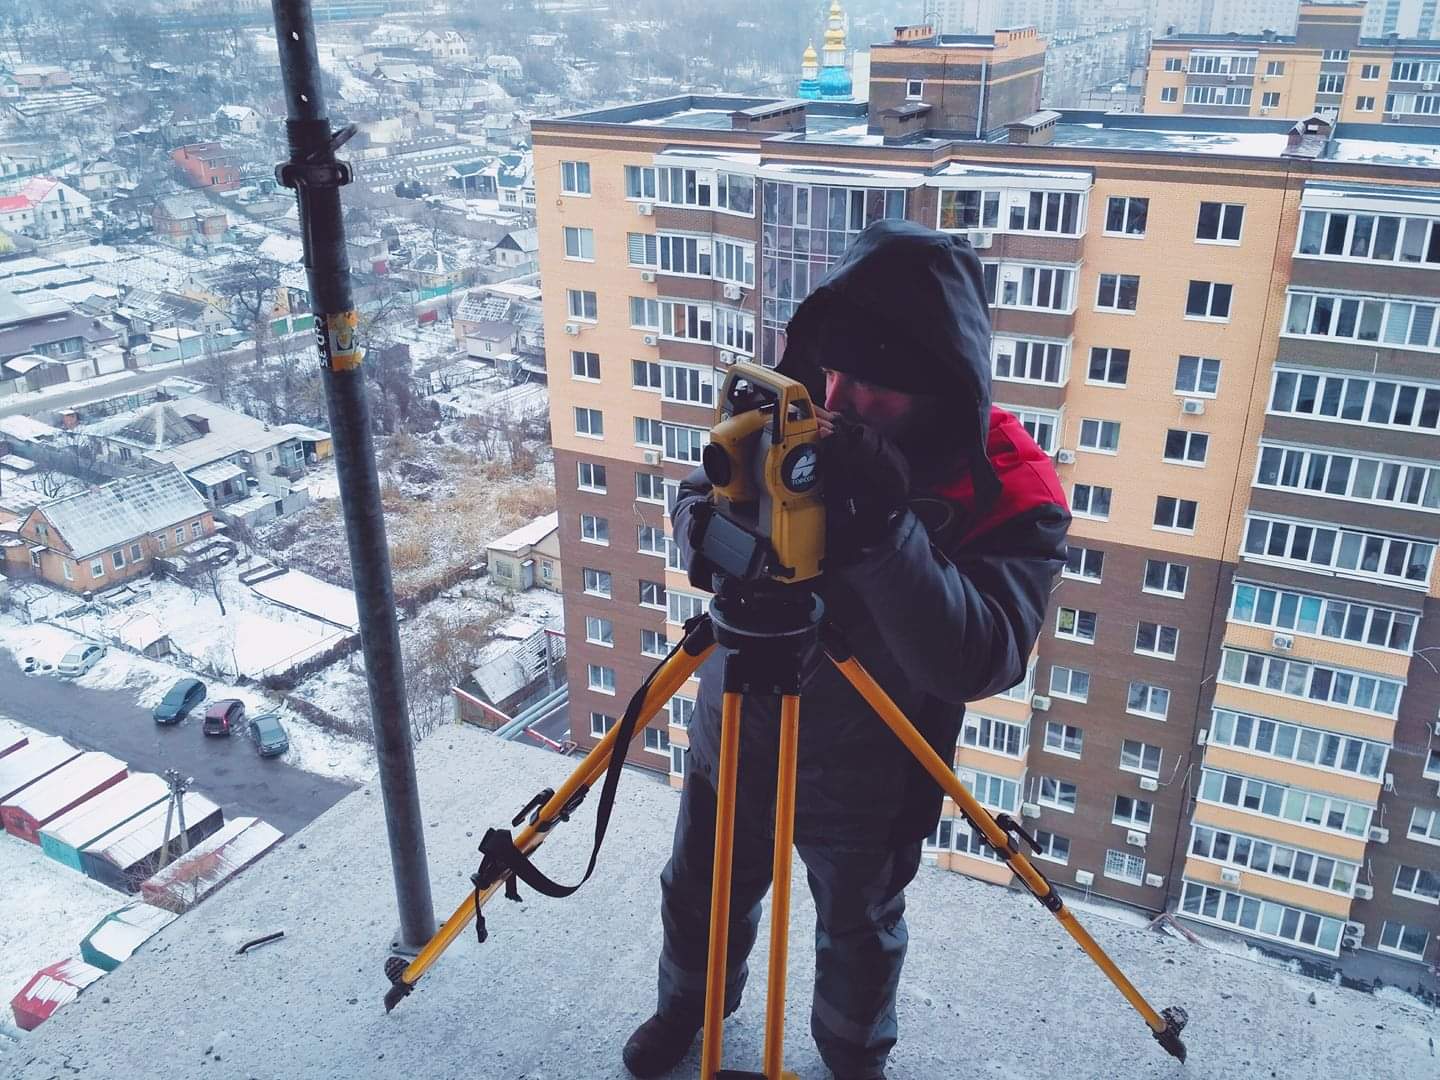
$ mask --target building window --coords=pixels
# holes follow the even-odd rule
[[[1199,210],[1196,231],[1196,241],[1238,243],[1241,239],[1244,211],[1244,204],[1230,204],[1215,202],[1201,202]]]
[[[105,569],[103,559],[96,558],[90,565],[90,571],[92,578],[102,578],[105,574]]]
[[[1318,79],[1317,88],[1317,94],[1334,94],[1338,95],[1344,92],[1346,79],[1345,74],[1321,74]]]
[[[175,538],[175,542],[178,546],[184,544],[185,538],[184,527],[177,527],[174,532]]]
[[[642,446],[658,448],[663,447],[664,437],[664,425],[662,421],[648,417],[634,417],[635,444]]]
[[[1179,87],[1161,87],[1160,100],[1163,103],[1176,103],[1179,99]]]
[[[1124,387],[1127,383],[1130,358],[1130,349],[1092,347],[1091,351],[1087,376],[1087,381],[1096,384]]]
[[[1083,738],[1083,730],[1077,726],[1070,725],[1055,721],[1047,721],[1045,729],[1044,749],[1049,752],[1078,759],[1082,756]]]
[[[613,623],[610,619],[594,616],[586,616],[586,642],[611,648],[614,644]]]
[[[1056,434],[1059,429],[1060,414],[1055,412],[1017,408],[1002,405],[1001,407],[1012,413],[1041,450],[1048,454],[1055,453]]]
[[[581,514],[580,518],[582,542],[608,546],[609,542],[609,527],[607,518],[590,514]]]
[[[1316,637],[1409,654],[1412,648],[1418,620],[1416,613],[1389,609],[1358,602],[1322,597],[1294,591],[1237,582],[1234,587],[1229,614],[1230,620]]]
[[[1160,657],[1173,660],[1177,654],[1179,630],[1175,627],[1141,620],[1138,624],[1134,649],[1136,653]]]
[[[1199,858],[1240,867],[1246,870],[1293,881],[1351,896],[1360,865],[1291,846],[1281,845],[1235,832],[1196,825],[1192,830],[1190,854]]]
[[[717,280],[726,281],[748,287],[753,287],[755,280],[755,251],[753,245],[717,237],[714,241],[714,257],[713,261],[714,275]]]
[[[964,745],[1017,758],[1024,755],[1026,749],[1025,726],[971,714],[966,717],[962,731],[962,741]]]
[[[714,387],[715,373],[713,368],[666,363],[661,365],[662,387],[662,396],[665,401],[709,407],[714,405]]]
[[[568,161],[561,161],[561,189],[564,194],[587,195],[591,194],[590,166],[588,162]]]
[[[583,590],[586,594],[606,598],[612,598],[612,576],[610,572],[587,568],[583,568],[582,572],[583,584]]]
[[[1086,548],[1071,544],[1068,548],[1066,565],[1063,572],[1064,576],[1097,582],[1102,580],[1104,553],[1101,549]]]
[[[1180,598],[1184,598],[1188,577],[1188,567],[1184,564],[1174,563],[1161,560],[1147,559],[1145,566],[1142,587],[1143,591]]]
[[[642,472],[636,472],[635,477],[635,498],[640,501],[665,505],[666,499],[664,487],[665,481],[664,475]]]
[[[111,552],[111,561],[114,569],[118,571],[124,568],[126,564],[124,553],[122,549],[117,549]]]
[[[1153,804],[1149,801],[1121,794],[1115,797],[1112,813],[1112,824],[1149,833],[1153,815]]]
[[[1267,62],[1265,74],[1268,76],[1282,76],[1285,72],[1285,61],[1272,60]]]
[[[70,581],[74,580],[72,565],[69,559],[61,558],[61,564],[62,572],[65,580]],[[37,557],[39,553],[31,553]]]
[[[1397,713],[1403,684],[1393,680],[1323,664],[1287,659],[1283,657],[1249,652],[1227,647],[1223,649],[1219,678],[1222,683],[1250,688],[1262,693],[1322,703],[1348,710],[1394,718]]]
[[[614,669],[603,665],[589,664],[587,668],[588,688],[596,692],[613,695],[615,691],[615,676]]]
[[[1168,429],[1166,436],[1162,458],[1168,462],[1195,465],[1204,465],[1208,451],[1208,434],[1177,429]]]
[[[624,169],[626,199],[639,199],[654,200],[657,194],[656,173],[654,167],[627,165]]]
[[[647,233],[627,233],[627,260],[629,265],[647,268],[653,268],[658,267],[658,241],[656,235]]]
[[[673,743],[671,750],[671,775],[685,777],[688,755],[688,747]]]
[[[1304,210],[1295,253],[1305,256],[1435,265],[1440,262],[1440,231],[1429,218],[1318,210]]]
[[[1103,310],[1134,312],[1138,303],[1139,277],[1134,275],[1112,274],[1100,274],[1095,308]]]
[[[645,580],[640,580],[638,592],[640,606],[666,610],[666,589],[663,583]]]
[[[1002,307],[1067,312],[1071,309],[1072,284],[1075,272],[1072,268],[1038,266],[1005,266],[999,274],[999,294],[995,305]]]
[[[666,591],[667,615],[667,622],[674,625],[681,626],[696,616],[705,613],[706,601],[702,596],[686,593],[670,588]]]
[[[132,562],[137,562],[141,561],[143,557],[141,544],[137,542],[132,544],[130,548],[130,557]]]
[[[1194,919],[1227,926],[1257,936],[1271,938],[1333,955],[1338,953],[1343,923],[1340,919],[1322,916],[1278,903],[1247,896],[1213,886],[1185,881],[1180,911]]]
[[[971,772],[967,770],[957,770],[960,779],[970,787],[976,799],[987,807],[1010,812],[1018,809],[1019,786],[1017,781],[1005,777],[983,772]]]
[[[667,540],[662,529],[649,525],[639,525],[637,529],[637,552],[664,558],[667,553]]]
[[[1050,683],[1050,695],[1056,697],[1060,697],[1079,702],[1087,702],[1090,683],[1090,676],[1088,672],[1052,664]]]
[[[906,96],[907,100],[920,100],[923,96],[923,88],[924,84],[923,80],[917,79],[907,79],[906,84]]]
[[[1107,521],[1110,513],[1112,490],[1108,487],[1078,483],[1073,486],[1071,504],[1072,513],[1077,516]]]
[[[1358,531],[1315,526],[1249,515],[1242,550],[1247,558],[1296,565],[1319,572],[1338,571],[1344,575],[1385,581],[1420,588],[1429,580],[1435,545]]]
[[[1093,645],[1095,640],[1098,616],[1092,611],[1061,606],[1057,609],[1056,636]]]
[[[569,317],[573,319],[596,322],[598,308],[597,303],[596,292],[585,290],[567,289],[567,301]]]
[[[1261,103],[1262,109],[1274,109],[1279,107],[1281,98],[1281,93],[1273,91],[1262,92],[1262,99]]]
[[[1408,926],[1393,920],[1386,920],[1383,925],[1378,945],[1379,950],[1406,956],[1418,960],[1423,959],[1429,936],[1428,931],[1419,926]]]
[[[632,363],[632,388],[657,392],[663,390],[663,378],[661,366],[658,362],[634,359]]]
[[[664,439],[663,455],[666,460],[696,465],[700,464],[704,446],[708,439],[708,429],[695,428],[672,424],[665,424],[663,433]]]
[[[598,353],[575,350],[571,350],[572,378],[594,381],[600,381],[600,359]]]
[[[1148,198],[1138,197],[1109,197],[1107,205],[1105,232],[1111,235],[1141,236],[1145,234],[1148,215]]]
[[[1130,681],[1127,694],[1127,712],[1155,719],[1163,720],[1167,718],[1170,693],[1166,688],[1139,681]]]
[[[1440,469],[1423,464],[1329,452],[1262,444],[1254,482],[1255,486],[1297,491],[1303,494],[1398,506],[1423,511],[1440,511]]]
[[[1122,851],[1111,849],[1106,852],[1104,867],[1104,876],[1138,886],[1143,883],[1145,868],[1145,859]]]
[[[1035,857],[1063,865],[1068,863],[1070,848],[1070,839],[1046,830],[1036,829],[1033,834],[1040,851],[1035,853]]]
[[[668,655],[669,647],[664,633],[652,630],[641,630],[641,652],[642,656],[662,659]]]
[[[1189,283],[1186,306],[1186,317],[1193,318],[1229,320],[1233,285],[1193,280]]]
[[[575,434],[580,436],[598,439],[603,438],[604,434],[603,415],[601,410],[582,407],[574,407],[574,422]]]
[[[1078,787],[1073,783],[1046,776],[1039,776],[1038,781],[1037,801],[1046,806],[1069,813],[1074,813],[1078,802]]]
[[[1116,421],[1087,418],[1081,420],[1079,447],[1084,450],[1113,454],[1117,452],[1120,433],[1120,423]]]
[[[1392,347],[1429,349],[1434,341],[1436,325],[1436,306],[1377,297],[1366,298],[1292,292],[1289,299],[1289,309],[1283,333],[1287,335],[1345,340],[1371,344],[1379,343]],[[1436,245],[1436,255],[1440,258],[1440,244]]]
[[[578,461],[577,466],[577,486],[579,490],[595,493],[605,493],[607,489],[606,465],[602,464],[583,461]]]
[[[1412,815],[1407,834],[1410,839],[1429,844],[1440,845],[1440,810],[1415,806],[1412,810]]]
[[[1222,106],[1250,106],[1253,94],[1252,89],[1247,86],[1187,85],[1185,100],[1187,104]]]
[[[664,728],[651,725],[644,730],[644,747],[646,751],[662,754],[669,756],[671,747],[668,731]]]
[[[1119,766],[1122,770],[1154,776],[1159,776],[1162,753],[1161,747],[1126,738],[1122,743]]]
[[[1190,533],[1194,532],[1198,506],[1197,501],[1167,496],[1157,497],[1153,521],[1153,529]]]
[[[1402,863],[1397,870],[1393,891],[1408,898],[1431,904],[1440,904],[1440,872]]]
[[[590,732],[592,737],[601,738],[611,730],[617,723],[617,718],[595,711],[590,711]]]
[[[1355,110],[1358,112],[1371,112],[1375,111],[1375,104],[1376,100],[1374,96],[1362,96],[1356,96],[1355,103]]]
[[[203,521],[197,520],[190,523],[191,539],[199,539],[203,533]]]
[[[1371,81],[1378,80],[1380,76],[1381,65],[1377,64],[1365,64],[1361,66],[1360,78],[1365,81]]]
[[[684,730],[689,728],[696,706],[696,702],[694,698],[679,694],[674,694],[671,698],[669,704],[669,723]]]
[[[1383,773],[1388,756],[1388,746],[1355,736],[1342,735],[1296,724],[1283,722],[1222,709],[1214,709],[1209,741],[1221,746],[1314,768],[1378,780]]]
[[[1185,70],[1182,57],[1165,57],[1163,70],[1169,72],[1180,72]]]
[[[595,255],[593,230],[589,228],[567,226],[563,228],[565,255],[566,259],[585,261],[594,261]]]
[[[1218,392],[1218,384],[1221,362],[1217,359],[1183,355],[1178,359],[1175,383],[1175,392],[1186,396],[1215,397]]]
[[[1010,231],[1031,231],[1075,235],[1078,231],[1080,223],[1079,217],[1080,197],[1079,193],[1030,191],[1027,198],[1023,193],[1015,193],[1010,202],[1008,227]]]
[[[959,230],[996,229],[998,225],[1002,193],[997,190],[977,190],[941,190],[939,204],[939,228],[946,231]]]
[[[1066,347],[1064,343],[996,338],[993,345],[992,374],[997,379],[1046,385],[1061,385],[1064,381]]]
[[[1269,409],[1270,413],[1375,427],[1435,432],[1440,429],[1440,388],[1421,384],[1372,379],[1365,376],[1328,375],[1280,369],[1275,372]]]

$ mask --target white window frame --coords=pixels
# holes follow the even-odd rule
[[[1108,521],[1113,504],[1113,489],[1105,485],[1082,484],[1077,483],[1072,486],[1071,506],[1072,516],[1101,521]],[[1104,512],[1096,512],[1091,509],[1097,492],[1105,492],[1106,506]],[[1080,509],[1079,493],[1081,489],[1085,489],[1084,509]]]
[[[1132,354],[1130,349],[1114,347],[1095,346],[1091,348],[1086,370],[1086,384],[1113,388],[1122,388],[1128,385],[1128,371]],[[1119,380],[1112,378],[1118,363],[1122,376]],[[1096,377],[1097,361],[1099,361],[1100,372],[1103,377]]]
[[[1226,708],[1212,707],[1208,742],[1244,754],[1265,758],[1331,774],[1356,778],[1377,783],[1383,779],[1388,764],[1390,748],[1388,744],[1361,736]]]
[[[1057,440],[1061,429],[1063,418],[1062,413],[1050,410],[1030,409],[1016,406],[1000,405],[999,407],[1011,413],[1046,455],[1053,454],[1057,448]]]
[[[1137,622],[1133,651],[1137,654],[1172,661],[1177,659],[1180,634],[1180,628],[1156,622],[1141,620]],[[1153,628],[1154,639],[1151,647],[1142,646],[1142,637],[1147,636],[1147,628]],[[1173,646],[1173,651],[1165,651],[1163,645],[1169,631],[1170,640]]]
[[[1151,594],[1183,599],[1188,587],[1188,577],[1190,568],[1188,564],[1148,558],[1142,571],[1142,592]],[[1161,574],[1163,584],[1159,587],[1152,587],[1149,582],[1151,566],[1162,567]],[[1178,590],[1170,587],[1173,571],[1178,568],[1180,572],[1181,584]]]
[[[1143,885],[1145,873],[1146,861],[1143,857],[1115,849],[1107,849],[1102,873],[1107,878],[1136,886]]]
[[[1141,196],[1109,196],[1106,203],[1103,236],[1132,239],[1141,239],[1145,238],[1148,221],[1149,198]],[[1121,229],[1111,230],[1110,221],[1116,203],[1124,204],[1120,207]],[[1139,215],[1140,219],[1140,227],[1138,231],[1133,229],[1136,203],[1144,204]]]
[[[563,226],[564,258],[569,261],[595,262],[595,251],[594,230],[588,227],[572,226]]]
[[[1130,773],[1158,778],[1161,774],[1161,768],[1164,754],[1162,746],[1146,743],[1142,740],[1132,739],[1123,739],[1119,754],[1119,769]],[[1153,756],[1153,766],[1146,763]],[[1127,751],[1131,759],[1127,763]],[[1130,752],[1133,745],[1134,751]]]
[[[1049,719],[1045,724],[1042,748],[1045,752],[1080,761],[1083,755],[1084,732],[1081,727]]]
[[[592,290],[566,289],[568,319],[581,322],[594,323],[598,321],[598,300],[596,292]]]
[[[1213,399],[1218,396],[1219,385],[1222,362],[1216,358],[1187,354],[1183,354],[1178,357],[1174,385],[1174,392],[1177,396]],[[1192,388],[1185,388],[1181,385],[1186,361],[1194,361],[1195,380]],[[1206,376],[1206,372],[1213,370],[1215,386],[1213,390],[1202,389]]]
[[[1162,87],[1160,93],[1160,99],[1161,103],[1178,103],[1179,99],[1179,87],[1171,86],[1167,87]]]
[[[618,718],[592,710],[590,714],[590,733],[592,738],[603,738],[618,722]]]
[[[906,83],[906,101],[923,100],[924,79],[920,79],[907,78]]]
[[[1081,669],[1051,664],[1049,696],[1082,703],[1087,702],[1091,681],[1090,672]]]
[[[1131,680],[1127,688],[1126,705],[1126,713],[1164,722],[1168,720],[1168,709],[1172,693],[1167,687],[1141,680]],[[1145,700],[1145,707],[1138,707],[1134,704],[1137,687],[1142,690]],[[1163,694],[1164,707],[1159,711],[1150,708],[1158,694]]]
[[[1066,565],[1062,568],[1062,576],[1068,579],[1097,584],[1102,583],[1105,552],[1098,548],[1089,548],[1074,544],[1068,544]],[[1069,558],[1079,553],[1079,573],[1072,571]],[[1093,563],[1094,574],[1087,571],[1092,568]]]
[[[1417,806],[1412,808],[1412,815],[1407,830],[1407,836],[1410,840],[1431,845],[1440,846],[1440,807],[1425,807]]]
[[[1054,636],[1060,639],[1067,640],[1089,645],[1094,645],[1098,632],[1098,613],[1085,609],[1059,605],[1056,609],[1056,618]],[[1090,637],[1084,636],[1081,631],[1082,616],[1088,616],[1092,630]],[[1061,629],[1062,624],[1066,619],[1067,612],[1073,628],[1068,632]]]
[[[1185,320],[1220,323],[1229,323],[1233,314],[1235,294],[1234,285],[1229,283],[1190,279],[1187,289],[1187,296],[1184,316]],[[1190,294],[1196,286],[1205,286],[1204,312],[1191,312],[1190,307]],[[1223,313],[1216,314],[1217,303],[1220,297],[1224,297],[1224,308]]]
[[[591,663],[587,665],[587,687],[590,691],[611,696],[616,694],[615,672],[613,667]]]
[[[1149,833],[1153,824],[1155,809],[1153,802],[1128,793],[1117,793],[1112,804],[1111,824],[1117,825],[1132,830]],[[1129,810],[1128,815],[1122,812],[1122,804],[1128,804]]]
[[[586,632],[586,643],[607,648],[614,648],[614,630],[613,621],[607,618],[599,616],[586,616],[585,620]]]
[[[1037,777],[1035,790],[1037,803],[1061,812],[1074,814],[1078,806],[1078,786],[1073,781],[1042,775]]]
[[[1156,499],[1155,509],[1152,518],[1152,530],[1187,535],[1194,535],[1198,521],[1198,501],[1160,494]],[[1191,524],[1187,526],[1179,524],[1183,517],[1183,512],[1187,505],[1190,509]],[[1170,507],[1169,524],[1162,523],[1163,513],[1167,506]]]
[[[1140,276],[1135,274],[1103,273],[1098,276],[1094,307],[1094,311],[1133,316],[1138,312],[1138,298],[1141,280]],[[1131,307],[1118,306],[1123,285],[1126,279],[1134,281],[1134,296],[1135,306]],[[1107,298],[1115,303],[1102,303],[1107,297],[1107,279],[1110,286]]]
[[[606,464],[581,460],[577,462],[577,490],[592,493],[603,494],[607,492],[607,478]],[[590,477],[587,481],[587,471]]]
[[[1376,945],[1377,951],[1419,962],[1423,961],[1424,955],[1428,948],[1431,934],[1427,929],[1418,952],[1402,948],[1401,944],[1404,940],[1407,932],[1424,927],[1416,927],[1393,920],[1387,920],[1383,922],[1381,933]],[[1386,938],[1393,937],[1394,944],[1387,944]],[[1391,932],[1392,926],[1397,928],[1392,936]]]
[[[626,165],[624,176],[627,201],[640,201],[655,202],[658,191],[656,168],[650,165]]]
[[[1225,646],[1222,651],[1218,677],[1220,682],[1276,697],[1310,702],[1348,711],[1393,719],[1398,715],[1405,685],[1399,680],[1325,663],[1284,657]],[[1316,684],[1317,673],[1324,673],[1325,695],[1317,696],[1310,693]],[[1392,700],[1389,693],[1382,694],[1382,687],[1393,692],[1393,708],[1383,708],[1383,700]]]
[[[613,597],[613,577],[611,572],[582,566],[582,591],[587,595],[609,599]]]
[[[581,406],[574,406],[573,411],[575,429],[573,434],[578,437],[599,440],[604,440],[604,423],[602,410]]]
[[[1383,534],[1251,513],[1247,513],[1240,555],[1245,560],[1291,566],[1308,572],[1337,577],[1380,581],[1411,590],[1427,589],[1434,562],[1436,544]],[[1402,573],[1398,575],[1362,568],[1366,550],[1372,541],[1380,545],[1375,564],[1383,568],[1391,559],[1392,548],[1402,553]],[[1318,535],[1326,535],[1330,551],[1327,561],[1312,560],[1311,556],[1317,553],[1315,542]],[[1293,555],[1296,544],[1300,542],[1299,530],[1308,530],[1304,553],[1298,558]],[[1283,555],[1268,552],[1278,537],[1282,539]],[[1340,562],[1353,554],[1358,556],[1353,566]],[[1418,572],[1412,577],[1406,570],[1414,564]],[[1417,553],[1422,557],[1423,565],[1414,562]],[[1257,541],[1260,549],[1252,552],[1251,545]],[[1348,537],[1358,538],[1352,544]]]
[[[654,610],[667,611],[666,595],[667,591],[665,582],[641,579],[638,582],[638,606]]]
[[[1194,468],[1203,468],[1207,462],[1210,437],[1208,433],[1175,428],[1167,429],[1165,439],[1162,445],[1162,461]],[[1183,444],[1180,456],[1171,456],[1170,451],[1171,436],[1179,435]],[[1198,445],[1198,457],[1194,456]]]
[[[1077,445],[1077,449],[1089,453],[1112,455],[1118,454],[1121,426],[1120,421],[1097,418],[1081,418]]]
[[[601,381],[600,372],[600,357],[598,353],[585,350],[570,350],[572,365],[571,376],[572,380],[597,383]],[[589,373],[593,368],[594,374]]]
[[[639,471],[635,474],[635,501],[657,505],[666,505],[666,497],[664,491],[665,478],[662,474]],[[643,492],[641,488],[648,488],[648,493]],[[660,490],[657,494],[656,490],[657,484]]]
[[[580,516],[580,536],[581,542],[599,546],[609,546],[609,520],[603,516],[583,512]]]
[[[643,738],[645,751],[670,758],[671,744],[668,730],[664,727],[653,724],[645,728]]]
[[[1243,241],[1246,204],[1217,202],[1205,200],[1200,203],[1197,214],[1194,237],[1196,243],[1226,246],[1239,246]],[[1215,233],[1214,237],[1202,236],[1202,218],[1208,206],[1218,207]],[[1233,217],[1238,215],[1239,221],[1233,237],[1226,237],[1227,228]]]
[[[581,161],[561,161],[561,193],[565,195],[588,198],[592,195],[591,180],[591,170],[589,162]]]

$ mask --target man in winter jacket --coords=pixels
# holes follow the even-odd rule
[[[1069,511],[1051,463],[1013,416],[990,405],[990,330],[981,266],[968,242],[903,221],[882,221],[867,229],[791,319],[782,371],[806,383],[818,406],[827,520],[825,571],[814,587],[858,658],[945,760],[952,761],[965,705],[1022,681],[1065,550]],[[803,666],[795,839],[816,905],[816,976],[810,1028],[823,1060],[841,1080],[883,1079],[886,1059],[897,1038],[896,991],[907,943],[903,890],[919,868],[922,842],[936,827],[944,795],[818,648]],[[689,731],[691,748],[671,857],[661,876],[663,937],[657,1013],[634,1033],[624,1049],[625,1063],[635,1077],[661,1076],[684,1058],[702,1026],[719,749],[722,655],[719,649],[700,667],[700,688]],[[737,1009],[771,871],[779,698],[751,695],[743,707],[725,1013]],[[692,510],[709,496],[709,483],[699,470],[683,483],[673,513],[674,536],[689,561]]]

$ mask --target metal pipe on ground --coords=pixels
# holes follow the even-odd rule
[[[287,111],[288,161],[275,169],[278,181],[296,191],[306,270],[314,315],[357,607],[400,925],[396,948],[419,949],[434,935],[435,925],[392,581],[371,428],[341,208],[340,190],[351,178],[349,165],[336,160],[335,151],[354,130],[332,133],[323,94],[310,0],[271,0]]]

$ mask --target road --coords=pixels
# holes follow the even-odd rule
[[[260,759],[249,739],[240,733],[227,738],[202,736],[197,713],[178,726],[157,726],[148,710],[137,706],[128,691],[93,689],[48,676],[25,676],[7,654],[0,655],[0,711],[23,724],[60,737],[83,749],[104,751],[128,763],[131,771],[159,773],[172,767],[195,779],[194,789],[221,806],[227,820],[240,815],[257,815],[289,835],[310,822],[355,788],[354,784],[305,772],[277,759]]]

